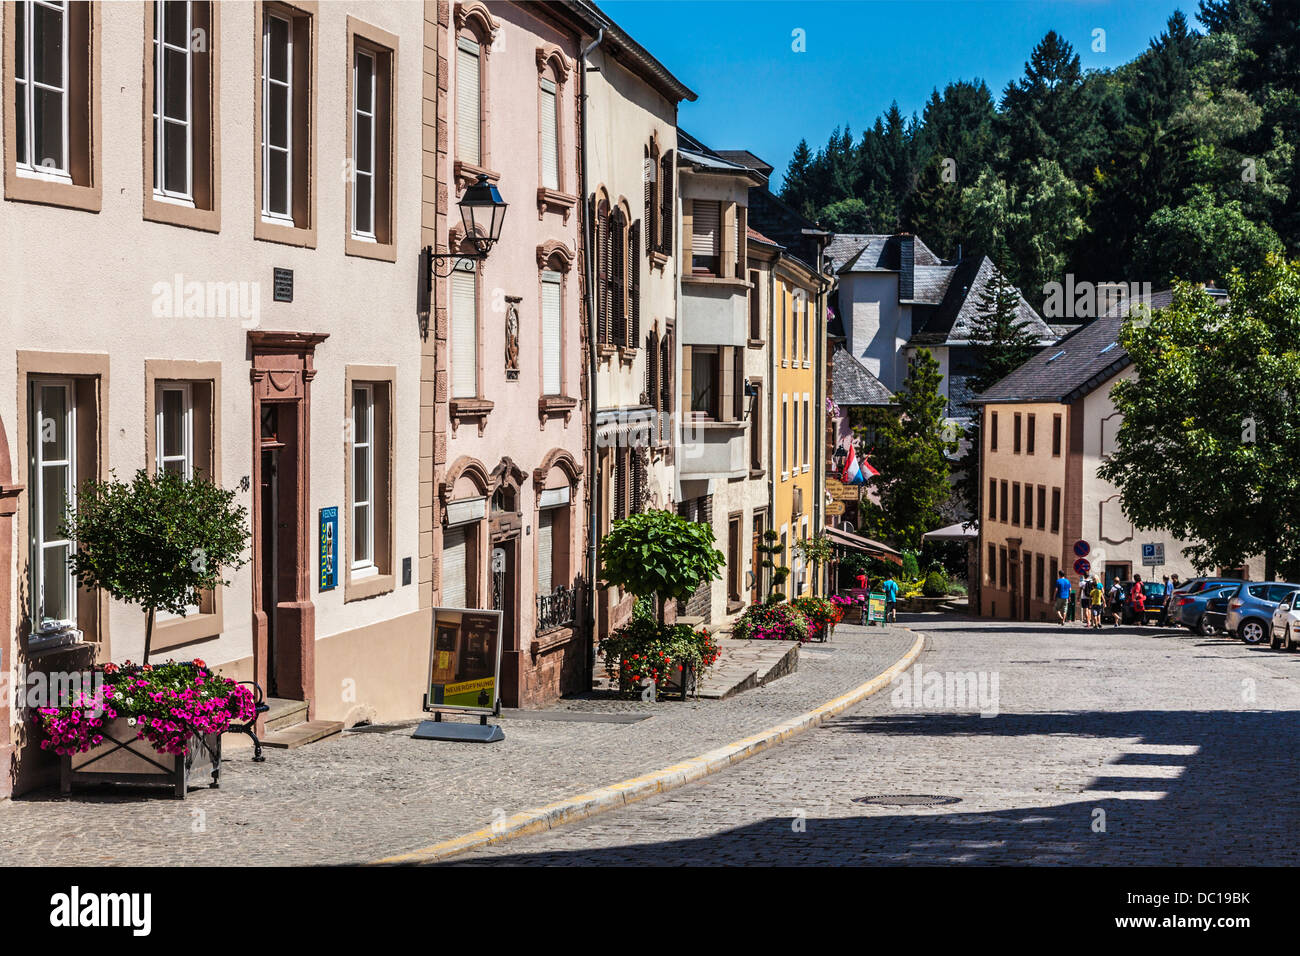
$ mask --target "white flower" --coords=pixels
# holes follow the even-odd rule
[[[127,722],[129,726],[135,726],[137,723],[137,719],[133,717],[128,717]]]

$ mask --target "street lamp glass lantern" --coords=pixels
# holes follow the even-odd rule
[[[507,207],[495,185],[490,182],[486,175],[480,174],[477,181],[466,189],[459,203],[466,237],[484,254],[499,240]]]

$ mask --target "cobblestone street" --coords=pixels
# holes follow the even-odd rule
[[[362,863],[455,837],[520,811],[661,768],[761,730],[812,709],[885,670],[908,651],[916,637],[906,630],[841,626],[830,643],[804,646],[796,673],[725,700],[660,701],[573,699],[543,713],[513,712],[502,719],[505,741],[483,745],[411,740],[412,725],[364,728],[294,750],[268,750],[265,764],[251,763],[251,748],[227,751],[220,789],[192,789],[184,803],[156,790],[149,795],[80,790],[65,798],[52,788],[0,803],[0,865],[212,864],[217,865]]]
[[[1300,814],[1295,799],[1295,746],[1300,724],[1300,656],[1249,647],[1237,641],[1150,629],[1088,631],[1075,627],[928,617],[911,621],[929,640],[911,674],[969,672],[998,675],[998,714],[984,718],[972,707],[895,707],[888,690],[787,744],[696,784],[565,828],[480,850],[451,864],[602,865],[703,864],[1294,864],[1300,861]],[[902,805],[909,797],[935,797],[932,806]]]

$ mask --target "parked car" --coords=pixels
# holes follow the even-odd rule
[[[1202,634],[1215,633],[1226,630],[1225,621],[1229,607],[1229,603],[1236,590],[1217,591],[1220,596],[1212,598],[1207,601],[1202,620],[1203,627]]]
[[[1191,593],[1176,592],[1171,607],[1172,623],[1206,636],[1212,635],[1216,628],[1214,620],[1206,617],[1209,602],[1217,598],[1229,599],[1242,582],[1231,582],[1224,586],[1214,586]],[[1224,611],[1226,615],[1226,601]]]
[[[1300,589],[1300,584],[1275,582],[1247,582],[1241,586],[1229,600],[1224,629],[1249,644],[1258,644],[1268,638],[1273,612],[1280,602],[1288,595]]]
[[[1193,578],[1181,582],[1175,591],[1175,595],[1194,595],[1212,587],[1218,587],[1230,584],[1240,585],[1247,582],[1239,578],[1215,577],[1211,576]]]
[[[1144,607],[1143,619],[1139,621],[1132,599],[1134,582],[1130,581],[1123,584],[1125,596],[1123,607],[1123,622],[1127,625],[1135,624],[1162,625],[1165,617],[1164,608],[1165,586],[1159,582],[1143,581]]]
[[[1291,650],[1296,646],[1297,634],[1300,629],[1300,592],[1294,592],[1284,597],[1273,611],[1270,624],[1269,641],[1271,648]]]

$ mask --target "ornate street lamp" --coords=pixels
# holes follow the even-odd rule
[[[474,271],[487,256],[491,248],[500,238],[507,206],[495,185],[483,174],[479,174],[477,181],[466,189],[459,202],[465,238],[475,251],[471,253],[461,252],[435,253],[432,245],[423,248],[420,255],[417,306],[421,336],[427,339],[431,307],[433,278],[448,278],[458,268]],[[446,271],[439,271],[439,264],[447,261]]]
[[[847,456],[847,452],[842,443],[837,445],[832,454],[832,458],[834,465],[836,474],[842,474]]]

